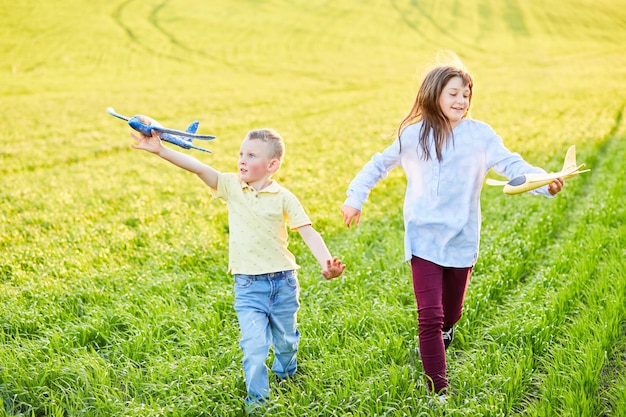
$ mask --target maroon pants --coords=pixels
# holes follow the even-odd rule
[[[461,317],[465,294],[473,267],[463,268],[453,268],[443,267],[426,260],[414,256],[411,260],[413,285],[418,309],[418,328],[420,355],[425,373],[429,379],[429,388],[437,393],[445,392],[448,385],[446,374],[446,361],[445,350],[442,335],[442,328],[452,327]]]

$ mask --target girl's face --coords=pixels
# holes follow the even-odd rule
[[[439,98],[439,105],[443,113],[448,120],[453,128],[459,124],[468,111],[470,103],[470,88],[466,84],[464,87],[462,77],[453,77],[448,82],[443,89]]]
[[[239,169],[240,179],[249,184],[266,179],[274,172],[273,163],[276,159],[270,158],[269,154],[270,152],[269,145],[262,140],[246,139],[241,145],[238,165]]]

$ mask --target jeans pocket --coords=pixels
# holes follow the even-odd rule
[[[292,288],[298,288],[298,281],[296,276],[289,276],[286,280],[287,285]]]
[[[235,288],[238,289],[244,289],[250,287],[254,281],[251,277],[244,275],[235,275]]]

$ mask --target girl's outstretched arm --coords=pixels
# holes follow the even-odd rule
[[[318,261],[322,269],[321,273],[328,280],[338,277],[342,274],[346,266],[336,257],[332,257],[321,235],[310,225],[306,225],[298,228],[296,228],[309,248]]]

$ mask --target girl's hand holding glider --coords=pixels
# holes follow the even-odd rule
[[[564,181],[562,178],[558,178],[548,185],[548,191],[551,195],[555,195],[559,193],[562,189],[564,185]]]

